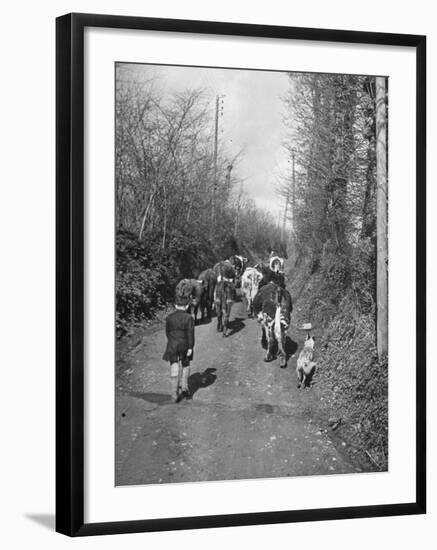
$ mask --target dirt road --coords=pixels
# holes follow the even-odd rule
[[[287,368],[280,369],[278,360],[268,363],[263,362],[264,352],[260,343],[261,330],[256,321],[247,318],[243,304],[239,301],[232,306],[231,333],[226,339],[216,332],[216,319],[197,326],[195,351],[190,380],[192,398],[176,405],[170,402],[169,366],[160,359],[166,344],[163,327],[148,332],[119,366],[116,381],[116,484],[121,485],[295,476],[353,472],[357,470],[349,461],[341,442],[333,443],[330,433],[322,421],[317,422],[318,398],[315,390],[297,390],[295,373],[296,359],[303,342],[303,335],[290,330],[287,345],[289,352],[296,355],[289,359]]]

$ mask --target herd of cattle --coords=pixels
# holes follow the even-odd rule
[[[224,338],[228,335],[231,309],[238,296],[243,296],[246,302],[248,316],[257,318],[262,327],[262,340],[266,350],[265,361],[271,361],[277,354],[281,367],[285,367],[287,360],[285,349],[285,339],[290,320],[292,309],[292,302],[290,294],[285,288],[284,259],[272,252],[270,256],[268,265],[258,264],[252,267],[247,266],[247,259],[239,255],[233,255],[228,260],[220,261],[213,267],[202,271],[197,279],[184,279],[177,284],[176,293],[189,293],[190,299],[188,309],[196,323],[199,310],[201,319],[210,318],[215,309],[217,320],[217,331],[222,332]]]

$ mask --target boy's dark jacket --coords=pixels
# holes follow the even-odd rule
[[[194,321],[191,315],[184,311],[180,310],[176,310],[167,317],[166,324],[167,346],[163,356],[164,361],[176,362],[180,359],[185,359],[188,349],[194,349]],[[192,359],[193,355],[189,358]]]

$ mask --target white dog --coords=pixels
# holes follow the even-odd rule
[[[311,381],[315,371],[316,364],[313,360],[314,352],[314,343],[315,341],[313,337],[308,335],[305,341],[304,346],[298,357],[297,362],[296,372],[298,380],[298,388],[302,387],[303,388],[307,387],[311,385]]]

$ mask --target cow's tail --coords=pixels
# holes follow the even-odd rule
[[[280,342],[281,340],[281,306],[279,303],[276,307],[275,317],[274,324],[274,331],[277,341]]]

